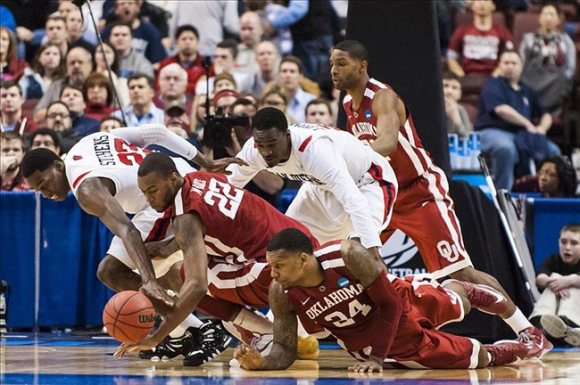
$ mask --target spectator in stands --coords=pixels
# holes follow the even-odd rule
[[[93,72],[87,79],[84,84],[82,89],[86,105],[84,112],[85,116],[99,121],[103,118],[110,115],[116,109],[113,104],[114,93],[110,79],[104,74],[97,72]]]
[[[543,159],[538,167],[538,186],[542,197],[548,197],[552,198],[557,197],[574,197],[577,186],[577,182],[575,170],[569,159],[564,156],[555,156]]]
[[[199,41],[199,32],[193,25],[180,25],[175,32],[175,44],[176,54],[163,60],[160,64],[160,69],[170,64],[175,63],[179,64],[187,73],[188,78],[187,91],[188,95],[194,95],[197,82],[205,73],[203,65],[203,58],[199,53],[198,49]]]
[[[229,90],[238,91],[236,82],[234,78],[231,74],[226,72],[219,74],[214,77],[214,85],[213,90],[216,94],[223,90]]]
[[[466,138],[473,130],[473,126],[467,111],[459,102],[462,95],[462,88],[460,79],[456,74],[450,71],[447,71],[442,75],[445,106],[445,110],[447,118],[447,133],[455,133],[462,137]]]
[[[84,48],[88,51],[94,54],[95,46],[83,37],[84,30],[83,29],[83,19],[81,11],[78,7],[73,7],[67,14],[65,18],[66,24],[66,28],[68,44],[69,49],[75,47],[80,46]]]
[[[241,72],[252,73],[252,74],[257,72],[258,68],[256,61],[256,56],[255,49],[257,45],[261,40],[263,32],[259,16],[256,12],[250,12],[245,12],[240,18],[240,32],[239,37],[241,42],[238,46],[238,54],[237,58],[236,69]]]
[[[46,41],[49,43],[52,43],[56,45],[60,48],[62,54],[65,55],[69,50],[68,39],[68,35],[66,26],[66,22],[65,18],[57,15],[52,15],[48,17],[45,26]]]
[[[163,123],[164,119],[164,111],[155,106],[153,102],[154,92],[154,82],[152,78],[144,74],[137,73],[128,78],[128,83],[130,102],[130,106],[123,111],[128,126],[137,126],[148,123]],[[113,116],[120,118],[122,117],[121,111],[114,111]]]
[[[273,107],[278,109],[284,113],[290,125],[297,122],[291,117],[287,113],[288,103],[285,92],[280,86],[275,84],[271,84],[271,85],[265,88],[260,98],[259,103],[259,109],[266,107]]]
[[[123,123],[122,120],[116,117],[112,116],[107,116],[109,117],[104,117],[101,121],[99,125],[99,131],[102,132],[109,132],[114,129],[117,128],[123,127]]]
[[[574,43],[567,34],[559,31],[560,18],[558,10],[554,4],[544,4],[539,15],[539,29],[535,32],[525,34],[519,49],[524,65],[521,77],[522,82],[538,93],[542,103],[550,112],[561,108],[563,99],[570,94],[576,67],[576,51]]]
[[[181,137],[188,140],[193,137],[194,139],[194,144],[197,144],[197,135],[192,136],[191,131],[189,114],[182,106],[178,105],[174,105],[166,109],[165,112],[164,124],[168,129]]]
[[[94,61],[95,71],[109,77],[109,73],[107,67],[107,62],[111,70],[111,73],[113,88],[116,92],[114,103],[116,107],[122,108],[127,107],[129,99],[127,83],[127,79],[123,77],[119,77],[120,69],[120,57],[109,43],[103,42],[103,44],[96,47]],[[115,100],[118,95],[120,101]]]
[[[276,81],[278,74],[278,68],[280,59],[280,55],[278,50],[272,41],[261,41],[256,47],[256,60],[258,67],[258,72],[254,75],[253,86],[250,91],[255,95],[261,95],[266,85],[271,82]]]
[[[188,111],[191,111],[192,98],[187,97],[186,93],[188,78],[187,72],[178,63],[172,63],[162,68],[159,72],[159,92],[156,98],[156,105],[165,110],[171,106],[175,105],[179,105],[183,107]]]
[[[2,191],[25,191],[30,189],[28,185],[22,176],[20,170],[20,164],[24,155],[25,146],[24,143],[24,139],[16,132],[0,132],[0,183]]]
[[[85,94],[83,93],[83,89],[70,85],[65,85],[61,91],[60,100],[67,105],[71,114],[73,128],[78,135],[82,137],[95,132],[98,131],[99,120],[98,120],[87,117],[84,113],[86,106]]]
[[[141,2],[134,0],[117,0],[115,4],[115,13],[118,22],[105,27],[102,34],[104,39],[108,39],[112,32],[112,25],[117,25],[120,23],[127,25],[131,29],[132,43],[133,50],[138,53],[145,56],[150,63],[158,63],[167,57],[167,52],[161,42],[162,37],[158,29],[150,23],[139,17]],[[142,71],[134,71],[137,72],[144,72]]]
[[[213,113],[213,107],[211,103],[211,97],[209,104],[209,113],[206,109],[206,102],[208,97],[205,93],[196,95],[192,105],[191,119],[190,117],[192,132],[199,134],[201,133],[205,124],[205,117],[208,113],[211,114]]]
[[[279,67],[279,83],[283,89],[288,103],[287,113],[297,122],[304,122],[305,118],[305,108],[308,102],[316,98],[316,96],[302,90],[300,83],[303,76],[301,60],[296,57],[292,56],[283,57]]]
[[[512,51],[506,51],[501,55],[499,66],[500,76],[496,78],[488,78],[483,84],[480,101],[479,113],[475,123],[475,128],[480,131],[481,139],[481,151],[489,156],[491,161],[494,180],[496,187],[511,190],[514,179],[514,168],[518,162],[524,165],[529,165],[529,160],[525,160],[523,156],[542,159],[547,156],[560,155],[560,150],[553,142],[545,137],[552,124],[552,118],[542,106],[536,93],[521,82],[520,77],[522,66],[521,59],[517,53]],[[533,123],[535,119],[539,120],[538,124]]]
[[[214,54],[213,73],[217,75],[226,72],[232,74],[236,81],[238,88],[241,92],[250,91],[253,85],[253,78],[250,74],[237,72],[235,67],[237,54],[237,43],[233,40],[226,40],[219,43],[216,48]],[[206,89],[206,85],[205,76],[198,80],[196,87],[196,94],[204,94],[202,93],[213,94],[213,90],[214,76],[210,77],[208,85],[209,90]]]
[[[215,110],[227,115],[229,115],[231,111],[230,109],[234,102],[239,98],[239,94],[233,90],[226,89],[218,92],[214,95],[213,100],[213,105]]]
[[[329,126],[334,126],[335,122],[332,113],[332,108],[330,104],[327,100],[321,98],[317,98],[308,102],[305,109],[305,123],[321,124]]]
[[[28,63],[17,58],[17,45],[16,38],[13,32],[4,27],[0,27],[0,80],[5,81],[15,80],[17,81],[23,74],[26,67],[28,67]]]
[[[71,113],[66,104],[60,101],[55,101],[49,105],[46,111],[46,124],[48,128],[57,132],[60,136],[61,150],[63,154],[66,154],[70,149],[81,137],[77,134],[73,128]]]
[[[0,123],[1,131],[6,132],[15,132],[21,135],[27,134],[35,130],[36,126],[31,116],[28,115],[23,112],[22,108],[24,100],[20,86],[14,82],[0,82]]]
[[[133,73],[143,73],[150,77],[154,77],[154,70],[152,64],[144,55],[133,48],[132,43],[133,37],[131,27],[127,24],[117,22],[112,25],[110,29],[110,36],[109,40],[110,44],[115,50],[120,59],[119,68],[119,76],[128,79]]]
[[[81,47],[75,47],[68,52],[66,56],[66,76],[62,79],[54,80],[34,109],[34,119],[39,125],[46,116],[46,109],[51,102],[59,100],[62,89],[64,85],[72,85],[76,87],[81,88],[93,69],[92,55],[85,49]]]
[[[559,240],[559,253],[551,255],[544,261],[536,278],[536,285],[543,291],[530,316],[532,323],[540,324],[548,337],[554,338],[558,343],[561,338],[567,345],[580,346],[580,224],[567,224],[561,230]]]
[[[177,2],[175,11],[170,29],[174,31],[180,26],[189,24],[195,26],[198,30],[202,32],[199,43],[199,53],[203,56],[212,56],[218,43],[224,40],[225,33],[238,37],[239,30],[238,2],[227,0],[214,0],[212,1],[181,1]]]
[[[476,77],[490,77],[497,67],[499,55],[504,51],[513,49],[513,39],[511,33],[503,26],[494,24],[492,16],[495,9],[494,0],[475,0],[470,3],[474,16],[473,25],[458,26],[452,35],[447,53],[448,65],[449,70],[461,78],[465,76]]]
[[[40,99],[51,85],[53,81],[62,79],[65,75],[64,57],[56,44],[48,43],[41,46],[37,51],[33,60],[31,68],[27,67],[24,72],[23,76],[20,78],[19,83],[23,91],[23,95],[25,99]]]
[[[55,131],[48,128],[41,128],[36,130],[31,134],[30,139],[30,150],[38,148],[45,148],[55,153],[60,156],[61,151],[60,146],[60,139],[58,135]]]

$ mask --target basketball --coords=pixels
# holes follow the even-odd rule
[[[117,340],[121,342],[136,342],[145,338],[151,330],[156,320],[156,312],[150,300],[143,294],[137,291],[122,291],[113,296],[106,305],[103,312],[103,323],[110,335]]]

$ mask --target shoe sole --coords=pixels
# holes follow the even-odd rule
[[[555,338],[563,338],[565,342],[571,345],[576,347],[580,346],[580,330],[573,328],[569,327],[560,317],[554,315],[548,314],[550,315],[543,315],[540,320],[542,326],[546,331],[550,335]]]

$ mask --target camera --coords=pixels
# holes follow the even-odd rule
[[[248,116],[239,115],[229,116],[224,113],[222,108],[218,107],[214,115],[205,115],[206,124],[204,126],[203,142],[208,148],[224,147],[232,145],[231,131],[234,126],[249,127],[250,122]]]

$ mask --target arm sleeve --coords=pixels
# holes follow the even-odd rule
[[[161,42],[162,36],[158,29],[154,25],[150,24],[146,24],[147,26],[148,43],[145,54],[148,60],[152,63],[157,63],[166,58],[167,57],[167,53],[164,47]]]
[[[337,152],[329,139],[322,137],[311,143],[306,150],[306,154],[305,170],[312,175],[321,181],[327,184],[328,188],[342,205],[345,211],[349,214],[351,222],[351,236],[360,238],[362,244],[365,248],[380,247],[382,244],[379,237],[380,229],[369,226],[369,205],[367,199],[360,191],[353,180],[343,159]]]
[[[375,356],[385,358],[388,354],[392,345],[402,313],[402,304],[399,296],[396,290],[387,277],[387,273],[380,273],[378,277],[365,289],[370,298],[379,308],[378,314],[384,326],[382,330],[382,338],[378,337],[372,347],[372,355]]]
[[[453,33],[450,40],[448,49],[447,54],[447,58],[450,59],[459,60],[461,55],[462,48],[463,42],[463,29],[458,27]]]
[[[569,80],[573,78],[576,70],[576,49],[573,40],[567,35],[563,33],[563,40],[566,47],[565,56],[566,56],[565,73],[565,77]]]
[[[125,127],[112,130],[112,134],[140,147],[145,147],[154,144],[162,146],[191,161],[199,153],[194,145],[170,131],[162,124],[153,123],[137,127]]]
[[[287,28],[301,19],[308,13],[309,6],[308,1],[298,0],[290,0],[289,4],[286,10],[280,11],[277,18],[271,21],[272,27],[275,29]]]
[[[242,188],[260,171],[266,169],[266,167],[261,160],[261,158],[254,147],[254,142],[251,137],[244,145],[241,151],[235,156],[247,162],[249,166],[241,166],[237,164],[230,164],[225,170],[231,173],[227,177],[228,182],[238,188]]]

